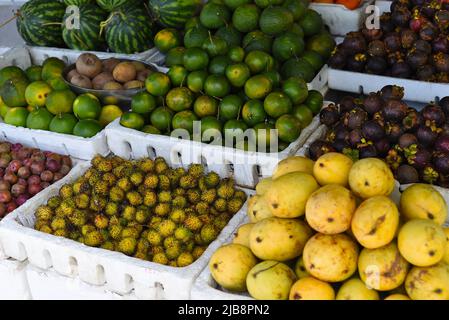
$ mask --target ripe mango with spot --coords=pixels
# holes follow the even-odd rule
[[[348,280],[344,282],[338,291],[336,298],[336,300],[380,300],[379,295],[377,291],[368,287],[364,282],[357,277]]]
[[[276,179],[288,173],[295,172],[300,172],[307,173],[311,175],[313,174],[314,161],[308,158],[300,156],[292,156],[280,161],[274,171],[272,178]]]
[[[265,178],[261,180],[260,180],[258,184],[256,186],[256,194],[260,196],[263,195],[268,191],[272,184],[272,178]]]
[[[348,157],[340,153],[330,152],[318,158],[313,168],[313,174],[317,180],[320,185],[337,184],[344,186],[348,186],[348,182],[349,174],[350,170],[353,165],[353,161]]]
[[[335,293],[333,287],[328,283],[317,279],[312,277],[306,277],[301,279],[294,283],[290,291],[289,298],[291,300],[335,300]]]
[[[262,220],[273,216],[264,197],[258,195],[254,195],[248,200],[247,213],[248,216],[250,220],[250,222],[255,223]]]
[[[233,243],[240,244],[250,248],[250,233],[252,229],[255,224],[253,223],[249,223],[241,226],[239,228],[235,234],[234,235]]]
[[[449,265],[442,263],[428,267],[413,267],[408,274],[405,282],[405,286],[407,293],[412,300],[449,300]]]

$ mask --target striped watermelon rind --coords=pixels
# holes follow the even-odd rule
[[[129,54],[137,53],[145,51],[153,47],[153,41],[152,22],[147,11],[144,7],[137,5],[133,5],[124,7],[112,12],[109,17],[104,23],[105,29],[105,35],[106,41],[109,47],[113,52]]]
[[[194,16],[197,11],[201,5],[202,1],[200,0],[149,0],[149,5],[153,18],[159,22],[162,26],[167,27],[173,28],[182,29],[187,21]]]
[[[76,6],[80,6],[86,4],[95,4],[96,2],[96,0],[63,0],[63,3],[68,6],[74,5]]]
[[[21,7],[17,13],[17,18],[16,22],[18,32],[27,44],[35,46],[60,47],[64,47],[64,42],[62,36],[62,26],[61,22],[65,13],[65,5],[59,1],[49,0],[30,0]]]
[[[70,23],[72,19],[70,11],[63,18],[62,36],[67,46],[72,49],[79,50],[99,50],[103,48],[105,44],[104,38],[101,34],[101,23],[107,18],[107,13],[95,4],[85,4],[79,6],[79,28],[70,28]]]
[[[127,6],[137,4],[139,0],[96,0],[98,5],[103,9],[109,12],[116,10],[125,5]]]

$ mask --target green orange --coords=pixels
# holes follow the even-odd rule
[[[243,61],[245,57],[245,50],[241,47],[237,46],[233,46],[235,47],[231,47],[228,51],[228,54],[227,54],[231,61],[235,63],[238,63]]]
[[[273,87],[274,88],[278,88],[280,85],[281,80],[281,76],[278,71],[272,70],[273,71],[269,71],[262,74],[266,76],[271,80]]]
[[[165,60],[165,65],[169,67],[176,65],[182,65],[183,63],[183,56],[186,49],[183,47],[177,47],[169,50],[166,55]]]
[[[76,96],[72,91],[68,90],[61,90],[59,91],[53,91],[47,96],[46,103],[47,108],[52,114],[56,115],[64,113],[71,113],[73,109],[73,104],[76,98]]]
[[[97,120],[88,119],[86,120],[80,120],[75,126],[73,130],[74,135],[86,138],[90,138],[94,136],[103,129],[102,128],[102,127]]]
[[[192,92],[197,93],[198,93],[203,90],[205,81],[206,81],[208,75],[206,71],[202,70],[197,70],[199,71],[194,71],[190,73],[187,77],[187,86]]]
[[[42,79],[42,75],[41,77],[42,71],[42,67],[40,66],[31,66],[25,70],[26,74],[30,82],[41,81]]]
[[[200,118],[206,117],[209,116],[214,116],[217,114],[218,108],[218,101],[215,99],[211,97],[206,95],[201,95],[203,96],[200,96],[195,100],[193,109],[196,115]]]
[[[264,108],[266,112],[269,116],[273,118],[277,118],[292,111],[292,103],[289,97],[285,93],[281,92],[272,92],[265,98],[264,103]]]
[[[206,80],[204,85],[204,89],[205,93],[211,96],[216,97],[223,97],[229,94],[231,88],[229,83],[226,77],[221,75],[209,75]]]
[[[77,118],[81,120],[88,119],[97,119],[100,115],[102,107],[98,98],[92,94],[88,93],[81,95],[77,97],[73,103],[73,112]]]
[[[263,51],[256,50],[248,53],[245,59],[245,62],[248,66],[251,72],[251,73],[255,74],[272,70],[274,65],[274,61],[272,57],[270,55]]]
[[[136,129],[134,130],[139,130],[144,127],[145,121],[142,115],[134,112],[126,112],[121,116],[120,123],[123,126],[127,128]]]
[[[218,140],[222,139],[222,135],[221,134],[223,126],[223,124],[216,117],[210,116],[208,116],[201,119],[201,127],[202,141],[205,142],[209,143],[213,140],[218,139]]]
[[[231,60],[225,55],[221,55],[223,56],[217,56],[212,59],[209,64],[209,68],[208,69],[210,74],[223,75],[225,75],[225,71],[227,67],[231,62]]]
[[[140,130],[143,132],[149,134],[161,134],[161,131],[155,127],[151,125],[146,125]]]
[[[193,104],[194,96],[193,94],[188,88],[184,87],[177,87],[169,91],[166,97],[166,103],[169,108],[176,112],[178,112],[189,109],[192,105]]]
[[[16,66],[6,66],[8,67],[1,68],[0,71],[0,87],[1,87],[8,81],[14,79],[19,79],[23,80],[28,81],[27,74],[20,68]]]
[[[28,86],[25,91],[25,98],[28,104],[29,105],[37,107],[44,107],[45,105],[48,94],[52,91],[52,89],[46,82],[42,81],[37,81],[33,82],[29,85]]]
[[[172,121],[172,125],[173,129],[183,129],[187,130],[190,134],[194,131],[193,130],[194,121],[198,121],[198,117],[191,111],[189,110],[186,110],[179,112],[174,115]]]
[[[27,102],[25,96],[26,89],[28,86],[28,81],[20,78],[15,78],[8,80],[0,87],[0,96],[6,105],[10,107],[23,107],[27,106]]]
[[[171,82],[174,87],[181,86],[186,82],[186,80],[188,73],[184,66],[180,65],[175,65],[171,67],[167,73],[169,77]]]
[[[39,108],[28,115],[26,124],[27,128],[39,130],[48,130],[51,122],[53,118],[53,115],[45,108]]]
[[[295,117],[299,119],[301,123],[301,128],[303,129],[309,125],[312,122],[313,118],[313,114],[311,110],[305,105],[298,105],[293,108],[293,112],[292,113]]]
[[[202,49],[206,51],[210,57],[213,57],[227,54],[228,49],[228,45],[227,42],[223,39],[217,36],[210,36],[208,37],[207,37],[202,45]]]
[[[154,43],[157,48],[162,52],[165,53],[169,51],[169,50],[179,46],[181,42],[180,40],[180,36],[177,30],[172,28],[161,29],[155,36],[154,39]]]
[[[51,121],[49,125],[49,130],[53,132],[65,134],[72,134],[75,126],[78,122],[78,120],[73,114],[67,113],[66,114],[62,114],[54,116]]]
[[[193,47],[192,48],[188,48],[184,53],[183,58],[183,63],[185,68],[189,71],[193,71],[206,69],[209,63],[209,57],[206,51],[202,50],[201,48]]]
[[[226,76],[232,86],[237,87],[243,87],[248,79],[250,78],[251,74],[249,67],[244,63],[239,63],[227,66],[226,71]]]
[[[155,109],[157,105],[156,100],[152,95],[147,92],[140,92],[138,93],[132,97],[131,106],[131,110],[136,113],[142,114],[146,114],[149,113]]]
[[[246,124],[251,127],[259,123],[264,121],[266,117],[266,112],[265,112],[263,103],[259,100],[249,100],[243,105],[242,112],[242,117]]]
[[[27,109],[22,107],[14,107],[9,109],[4,118],[5,123],[10,125],[24,127],[26,126],[27,118],[29,113]]]
[[[153,95],[156,96],[164,96],[167,94],[171,87],[170,79],[166,74],[159,72],[155,72],[151,74],[148,77],[145,82],[145,86],[148,92]]]
[[[98,119],[98,120],[101,126],[105,127],[106,126],[110,123],[116,119],[121,117],[123,113],[123,111],[116,105],[107,105],[102,108],[99,118]]]
[[[301,132],[301,122],[294,116],[289,114],[285,114],[278,118],[276,122],[276,128],[278,131],[278,136],[282,141],[290,143],[295,141],[299,136]]]
[[[257,75],[252,77],[251,77],[245,84],[244,88],[246,96],[247,96],[251,99],[262,99],[266,97],[271,91],[273,85],[270,79],[265,75]]]
[[[292,77],[288,79],[283,83],[282,88],[283,92],[288,96],[295,105],[303,103],[307,98],[309,93],[307,84],[302,78],[296,77]]]
[[[308,96],[304,104],[308,106],[313,113],[314,114],[318,114],[322,108],[324,99],[322,94],[318,91],[316,90],[313,90],[309,91]]]
[[[157,109],[153,111],[150,117],[151,124],[156,128],[162,132],[169,132],[171,127],[171,123],[173,115],[173,113],[169,108],[165,107],[158,107]]]
[[[45,60],[42,66],[42,75],[41,73],[42,80],[47,81],[53,78],[56,78],[61,76],[63,71],[65,67],[65,62],[60,59],[54,57],[50,57]]]
[[[219,105],[219,113],[220,119],[226,120],[237,119],[243,106],[243,99],[237,95],[228,95],[222,99]]]

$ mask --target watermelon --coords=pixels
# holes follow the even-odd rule
[[[149,5],[153,18],[158,21],[161,25],[165,27],[182,29],[187,21],[194,16],[196,12],[199,8],[202,2],[201,0],[149,0]]]
[[[62,1],[65,5],[69,6],[73,5],[76,6],[80,6],[86,4],[95,4],[96,2],[96,0],[64,0]]]
[[[61,30],[62,26],[61,22],[65,13],[65,5],[59,1],[49,0],[30,0],[21,7],[17,13],[17,28],[19,33],[27,44],[35,46],[44,46],[63,47],[64,43]]]
[[[111,12],[118,9],[124,5],[131,5],[135,4],[139,2],[138,0],[96,0],[98,5],[103,9],[109,12]]]
[[[101,35],[101,24],[107,17],[107,13],[95,4],[84,4],[79,6],[79,28],[74,28],[71,24],[72,16],[71,12],[67,13],[66,14],[63,19],[63,38],[68,47],[72,49],[88,51],[91,50],[100,50],[105,44],[104,38]]]
[[[106,41],[109,47],[113,52],[130,54],[145,51],[151,48],[153,44],[152,22],[145,8],[136,4],[134,5],[122,7],[112,12],[104,24],[105,26],[105,35]]]

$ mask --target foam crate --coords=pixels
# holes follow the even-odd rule
[[[0,226],[0,239],[5,255],[20,261],[28,260],[31,265],[46,270],[52,268],[60,274],[69,277],[77,277],[84,282],[97,286],[104,286],[108,290],[121,295],[129,294],[133,289],[137,297],[148,299],[189,299],[191,287],[195,279],[208,263],[210,257],[217,248],[221,246],[224,242],[246,216],[246,203],[222,231],[215,241],[211,243],[203,255],[190,266],[179,268],[166,266],[130,257],[120,253],[89,247],[71,240],[42,233],[33,229],[35,219],[34,212],[40,205],[45,204],[48,198],[57,194],[63,184],[72,183],[91,166],[84,162],[78,164],[65,178],[44,190],[1,221]],[[249,195],[253,192],[245,190]]]
[[[28,283],[25,270],[28,263],[26,260],[22,262],[11,259],[0,259],[0,300],[27,300],[31,299],[31,294]]]

